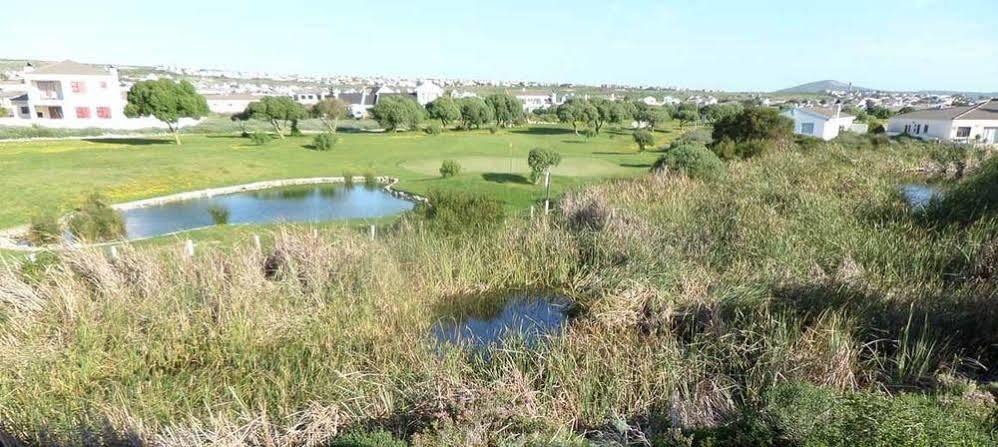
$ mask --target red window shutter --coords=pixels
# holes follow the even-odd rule
[[[76,110],[76,114],[77,118],[81,119],[85,119],[90,118],[90,109],[87,107],[77,107]]]
[[[97,116],[102,119],[110,119],[111,117],[111,112],[109,107],[98,107],[97,110]]]

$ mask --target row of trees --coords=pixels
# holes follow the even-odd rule
[[[371,110],[372,116],[384,129],[392,131],[416,129],[425,119],[439,120],[442,126],[449,126],[458,122],[464,129],[479,129],[487,125],[494,125],[500,127],[512,127],[523,121],[523,104],[516,97],[506,93],[494,93],[483,98],[473,97],[457,99],[450,96],[443,96],[428,104],[425,109],[409,97],[401,96],[392,96],[381,100]]]

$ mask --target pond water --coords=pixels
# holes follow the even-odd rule
[[[260,224],[282,222],[317,222],[358,218],[374,218],[398,214],[413,209],[414,203],[393,196],[380,188],[357,186],[348,187],[341,185],[309,185],[284,187],[214,196],[128,210],[121,212],[125,220],[127,237],[131,239],[150,237],[211,226],[221,223],[236,224]]]
[[[916,210],[924,209],[927,206],[935,199],[940,199],[943,193],[940,187],[927,184],[917,183],[909,183],[901,186],[900,189],[905,199],[912,208]]]
[[[544,336],[559,333],[566,323],[573,305],[571,301],[565,297],[533,294],[516,294],[506,297],[472,297],[455,301],[444,308],[441,317],[432,327],[432,335],[438,342],[469,345],[479,347],[495,344],[501,344],[508,339],[513,338],[521,339],[528,344],[534,343]]]

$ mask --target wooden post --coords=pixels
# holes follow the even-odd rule
[[[188,239],[185,243],[185,251],[186,253],[189,257],[193,257],[195,252],[195,246],[192,240]]]

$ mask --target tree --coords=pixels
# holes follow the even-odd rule
[[[439,170],[440,173],[443,178],[453,177],[459,174],[461,170],[461,166],[457,161],[453,160],[444,160]]]
[[[890,109],[883,106],[875,106],[868,109],[867,112],[871,115],[879,119],[889,119],[893,114]]]
[[[657,172],[667,169],[681,172],[691,178],[710,180],[720,178],[726,173],[725,165],[717,155],[701,145],[687,144],[671,148],[653,164],[652,171]]]
[[[628,118],[626,109],[622,108],[620,103],[603,98],[598,98],[591,101],[596,110],[596,114],[591,117],[591,121],[596,134],[600,133],[605,125],[613,123],[621,123],[624,119]]]
[[[492,110],[494,119],[497,125],[501,127],[508,127],[514,125],[523,118],[523,104],[519,99],[507,93],[497,93],[486,96],[485,101]]]
[[[733,102],[723,103],[708,105],[699,110],[703,120],[709,123],[715,123],[725,117],[737,114],[744,110],[744,107],[741,103]]]
[[[125,115],[132,118],[136,117],[151,116],[167,124],[169,129],[174,136],[177,145],[181,144],[179,133],[179,122],[181,118],[200,118],[208,114],[209,110],[205,98],[196,92],[195,88],[187,81],[176,82],[166,79],[142,81],[135,83],[127,94],[127,104],[124,110]]]
[[[296,102],[289,97],[279,97],[269,96],[261,98],[261,100],[249,104],[245,112],[253,119],[270,122],[279,138],[284,139],[283,129],[300,119],[305,118],[308,114],[307,110],[300,104]]]
[[[778,141],[789,137],[793,131],[793,121],[786,117],[780,115],[777,109],[762,107],[750,107],[735,115],[725,117],[715,123],[712,137],[715,143],[726,139],[738,143],[754,140],[761,140]]]
[[[439,120],[443,126],[447,126],[452,122],[456,121],[462,118],[461,109],[457,101],[449,95],[444,95],[430,103],[426,106],[428,114],[430,118]]]
[[[250,120],[251,116],[246,109],[244,111],[237,113],[233,114],[230,118],[231,121],[236,122],[239,126],[241,133],[241,137],[247,137],[250,135],[246,127],[246,122]]]
[[[400,129],[416,130],[425,117],[425,109],[412,98],[404,96],[391,96],[379,100],[377,104],[371,109],[371,114],[378,123],[387,130],[396,132]]]
[[[643,123],[647,126],[649,130],[653,131],[661,124],[670,120],[671,116],[670,109],[665,107],[651,106],[639,101],[633,103],[634,109],[633,119],[639,122],[639,124]]]
[[[633,132],[633,138],[635,142],[639,147],[639,151],[644,151],[646,147],[653,146],[654,144],[654,138],[650,131],[639,129]]]
[[[337,98],[327,98],[315,104],[312,109],[312,115],[320,119],[330,132],[335,133],[338,125],[338,121],[347,115],[348,111],[348,107],[346,103]]]
[[[694,123],[698,121],[700,117],[699,108],[695,103],[688,103],[682,103],[673,115],[673,117],[680,121],[680,126],[682,127],[690,123]]]
[[[460,100],[460,109],[462,124],[465,129],[469,129],[474,128],[479,129],[484,125],[493,121],[494,117],[492,109],[487,105],[485,101],[480,98],[474,97],[470,97]]]
[[[537,183],[544,175],[549,173],[551,167],[559,165],[562,158],[559,153],[549,149],[541,148],[535,148],[530,151],[528,155],[528,164],[532,170],[531,179],[533,183]]]
[[[588,100],[580,98],[571,98],[557,108],[556,114],[561,122],[570,124],[578,137],[579,133],[579,124],[589,124],[595,120],[598,110]]]

